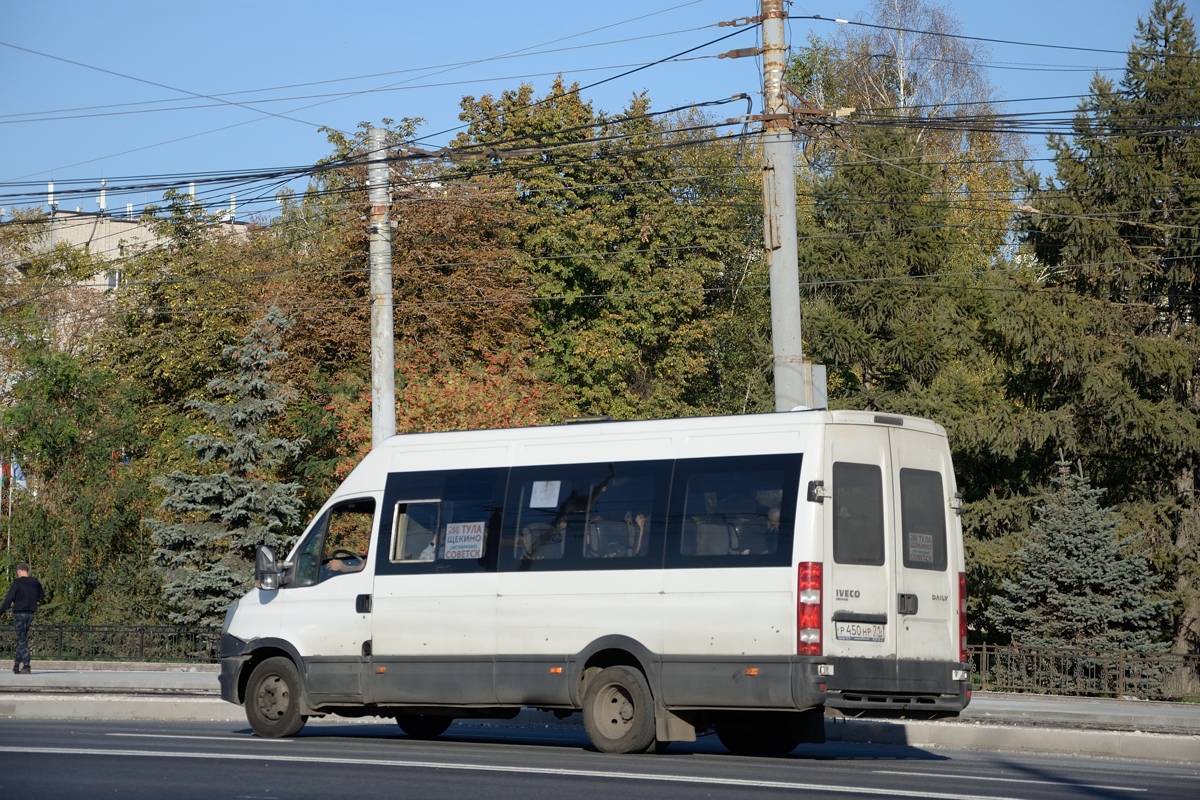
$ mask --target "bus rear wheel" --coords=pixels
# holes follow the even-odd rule
[[[255,732],[265,738],[280,738],[294,736],[304,727],[306,719],[301,713],[300,694],[301,690],[298,672],[292,662],[288,658],[276,656],[265,660],[254,669],[249,682],[245,705],[248,721]]]
[[[400,712],[396,714],[396,722],[404,733],[413,739],[435,739],[444,733],[453,722],[453,718],[448,717]]]
[[[593,745],[602,752],[615,753],[643,753],[655,744],[655,723],[653,698],[646,679],[639,670],[626,666],[614,666],[601,670],[588,684],[583,701],[583,719],[586,732]]]
[[[805,739],[805,729],[800,714],[762,712],[737,715],[720,721],[716,726],[717,737],[730,752],[739,755],[779,757],[788,754]]]

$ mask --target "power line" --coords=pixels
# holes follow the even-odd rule
[[[258,120],[254,119],[223,126],[128,150],[57,167],[53,169],[66,169],[94,162],[177,143],[242,126]],[[622,25],[696,4],[703,0],[690,0],[677,5],[592,29],[581,33],[575,34],[517,50],[503,55],[508,55],[521,52],[535,47],[540,47]],[[337,101],[344,98],[337,98],[292,109],[284,113],[289,114]],[[13,178],[18,179],[44,173],[44,170],[38,173],[31,173]],[[616,76],[592,85],[597,85],[622,76]],[[466,63],[480,63],[490,59],[481,59],[475,62]],[[635,72],[653,64],[630,71]],[[452,67],[441,71],[448,71],[458,67]],[[357,96],[351,93],[348,97]]]
[[[752,28],[739,28],[733,32],[666,57],[636,67],[593,83],[571,89],[561,95],[554,96],[529,104],[525,109],[531,109],[560,98],[573,94],[578,94],[584,91],[636,73],[649,68],[690,54],[696,51],[736,36]],[[414,142],[426,141],[432,138],[465,129],[468,125],[460,125],[414,139]]]
[[[546,50],[520,51],[505,55],[473,60],[408,68],[383,72],[227,92],[219,92],[202,96],[223,100],[231,97],[357,81],[434,70],[443,70],[497,61],[568,52],[690,33],[717,26],[712,24],[703,26]],[[525,75],[481,78],[468,80],[410,86],[393,86],[323,95],[279,97],[247,102],[252,103],[281,102],[285,100],[311,99],[315,97],[342,97],[365,93],[375,93],[415,88],[425,88],[531,77],[540,77],[565,71],[557,70],[552,73],[536,73]],[[53,120],[78,117],[61,117],[49,115],[69,114],[163,104],[176,101],[172,99],[163,99],[44,110],[40,111],[0,114],[0,125],[6,120],[27,121],[16,118],[41,116]],[[630,67],[637,64],[572,69],[568,73]],[[211,106],[188,106],[181,109],[201,108]],[[149,110],[181,110],[174,108]]]
[[[632,64],[610,65],[514,75],[498,76],[380,88],[333,93],[279,97],[247,101],[239,105],[249,108],[271,103],[292,102],[302,100],[331,98],[338,99],[362,95],[464,85],[475,85],[492,82],[521,80],[610,70],[649,65],[646,61]],[[0,125],[9,125],[52,122],[74,119],[85,119],[200,110],[228,105],[222,101],[213,103],[142,109],[99,111],[88,113],[46,112],[44,116],[21,115],[8,115],[0,116]],[[696,56],[698,57],[673,59],[666,63],[680,63],[713,58],[718,56]],[[146,103],[161,103],[166,101],[146,101]],[[26,117],[15,120],[16,116]]]
[[[162,83],[114,71],[109,69],[38,51],[3,41],[0,41],[1,46],[103,73],[194,97],[212,100],[221,105],[227,105],[242,108],[260,114],[302,124],[314,128],[321,128],[319,124],[293,118],[282,114],[278,114],[253,107],[249,105],[235,101],[222,99],[215,96],[170,86]]]
[[[170,175],[122,176],[107,180],[106,190],[111,194],[168,190],[190,183],[207,184],[222,184],[234,181],[290,179],[362,164],[362,155],[350,159],[302,166]],[[639,131],[594,138],[526,145],[511,149],[511,155],[539,148],[556,149],[615,141],[620,139],[659,135],[728,127],[732,123],[713,122],[686,128],[671,128],[649,131]],[[559,135],[664,116],[688,110],[744,101],[747,97],[743,95],[725,99],[706,101],[649,113],[602,119],[580,126],[556,131],[551,135]],[[486,150],[499,157],[510,154],[499,147],[507,143],[535,141],[543,137],[533,136],[430,152],[416,151],[388,158],[394,162],[462,157]],[[95,178],[56,182],[56,195],[67,197],[93,194],[98,188]],[[40,182],[14,182],[0,182],[0,188],[7,186],[37,188],[32,192],[0,194],[0,201],[14,204],[44,196],[44,185]]]
[[[868,28],[877,30],[892,31],[938,37],[1026,47],[1123,55],[1128,56],[1134,51],[1042,43],[975,36],[938,31],[915,29],[893,25],[887,25],[816,15],[797,16],[796,19],[809,19],[817,21]],[[1194,58],[1192,55],[1185,58]]]

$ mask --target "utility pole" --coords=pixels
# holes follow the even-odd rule
[[[368,134],[368,173],[370,250],[369,255],[370,288],[372,297],[371,322],[372,428],[372,447],[377,447],[386,439],[395,434],[396,414],[391,230],[388,217],[389,203],[389,178],[390,166],[387,160],[386,129],[372,127]]]
[[[826,405],[825,368],[804,362],[802,351],[796,227],[796,204],[793,121],[785,95],[786,45],[784,0],[761,0],[762,53],[764,73],[763,156],[764,239],[769,264],[775,397],[775,411],[788,411],[798,406],[820,408]]]

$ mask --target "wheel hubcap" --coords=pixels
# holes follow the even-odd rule
[[[615,685],[607,687],[602,691],[597,699],[597,718],[598,726],[606,738],[617,739],[622,737],[628,731],[636,714],[636,709],[630,696],[620,687]]]
[[[260,714],[264,717],[270,719],[278,719],[283,717],[287,710],[289,703],[289,696],[286,684],[277,676],[272,676],[262,682],[258,695],[258,706]]]

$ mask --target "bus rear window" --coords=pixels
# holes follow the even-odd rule
[[[946,504],[944,500],[942,475],[936,471],[902,468],[900,472],[900,483],[903,537],[903,562],[905,567],[938,571],[944,571],[947,567],[946,528]]]
[[[879,566],[885,563],[885,541],[882,472],[878,465],[837,462],[833,465],[833,542],[835,563]]]

